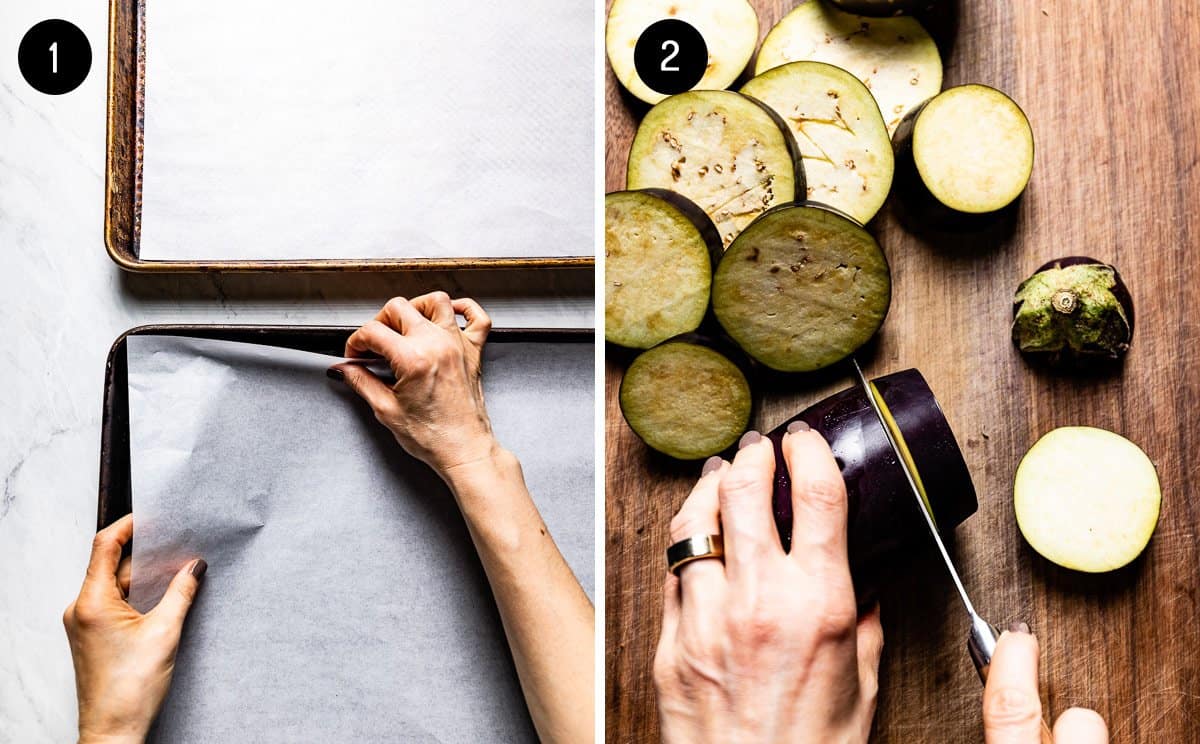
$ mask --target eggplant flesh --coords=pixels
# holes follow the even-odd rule
[[[617,80],[635,97],[649,104],[656,104],[668,96],[649,87],[639,76],[634,61],[634,52],[638,39],[646,28],[658,21],[673,17],[691,25],[704,39],[709,58],[708,67],[694,89],[723,89],[732,84],[747,66],[757,45],[759,26],[756,12],[746,0],[627,0],[614,0],[607,19],[605,40],[607,54]]]
[[[970,215],[989,214],[1005,208],[1020,196],[1029,182],[1034,162],[1034,143],[1032,130],[1021,108],[1003,93],[987,86],[972,84],[948,89],[926,102],[911,114],[894,133],[898,165],[914,167],[920,184],[938,203],[955,212]]]
[[[630,149],[627,178],[627,189],[662,188],[680,193],[699,205],[713,220],[726,246],[762,212],[774,205],[792,201],[805,187],[800,153],[788,126],[764,104],[738,93],[726,91],[693,91],[669,97],[652,108],[642,120]]]
[[[1029,545],[1047,560],[1069,569],[1091,573],[1105,572],[1121,568],[1135,559],[1146,547],[1158,522],[1161,504],[1161,490],[1155,467],[1145,453],[1133,443],[1116,433],[1092,427],[1062,427],[1045,434],[1027,453],[1018,467],[1014,484],[1014,509],[1019,528]]]
[[[1014,298],[1013,342],[1024,355],[1062,367],[1086,367],[1092,364],[1106,364],[1122,359],[1130,347],[1134,323],[1133,299],[1116,268],[1089,257],[1074,256],[1055,260],[1044,265],[1020,285]]]
[[[752,409],[752,394],[745,375],[740,367],[711,344],[701,343],[692,335],[684,339],[668,341],[641,354],[630,364],[621,383],[619,401],[623,416],[633,431],[651,448],[676,459],[689,460],[704,458],[726,450],[735,443],[748,426]]]
[[[891,299],[890,265],[875,238],[852,219],[820,204],[801,203],[776,207],[751,225],[730,245],[718,266],[713,283],[713,312],[724,331],[751,357],[771,369],[784,372],[808,372],[840,362],[870,340],[884,321]]]
[[[943,71],[940,56],[933,39],[917,20],[910,17],[874,18],[844,12],[817,0],[808,0],[787,14],[765,37],[757,57],[756,75],[789,62],[807,60],[824,62],[843,68],[860,79],[873,95],[891,134],[908,112],[940,91]]]
[[[747,82],[740,90],[768,105],[788,124],[802,153],[806,180],[806,198],[839,208],[864,225],[876,214],[885,201],[892,182],[894,159],[889,133],[871,92],[849,72],[829,64],[809,61],[791,63],[773,68]]]
[[[789,423],[802,420],[828,441],[840,466],[848,493],[848,556],[859,607],[869,607],[895,571],[900,569],[916,548],[932,542],[919,506],[880,422],[860,387],[854,386],[821,401],[789,419],[768,434],[775,447],[776,467],[773,495],[774,518],[785,550],[791,550],[793,530],[803,526],[793,524],[791,481],[783,455],[782,441]],[[976,495],[965,461],[950,426],[924,377],[914,368],[879,377],[873,382],[907,444],[914,465],[922,477],[929,504],[943,537],[949,538],[956,527],[977,511]]]
[[[605,339],[623,347],[646,349],[673,337],[696,330],[704,319],[709,305],[712,271],[721,250],[721,242],[715,228],[703,211],[680,195],[660,190],[616,192],[605,196]]]

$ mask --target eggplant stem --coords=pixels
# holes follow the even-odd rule
[[[1065,314],[1071,314],[1078,307],[1078,296],[1074,291],[1063,289],[1054,293],[1051,300],[1051,304],[1055,311]]]

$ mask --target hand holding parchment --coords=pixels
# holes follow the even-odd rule
[[[492,321],[473,299],[451,299],[445,292],[434,292],[409,300],[394,297],[377,315],[349,338],[344,354],[352,359],[373,354],[382,357],[391,367],[397,382],[390,387],[367,369],[353,364],[336,365],[329,371],[332,377],[343,380],[370,405],[379,421],[391,430],[404,449],[446,477],[451,469],[495,457],[500,452],[485,408],[481,380],[481,353]],[[466,327],[460,330],[455,315],[460,312],[466,320]]]
[[[121,559],[122,548],[133,536],[133,517],[129,514],[96,534],[87,573],[77,599],[68,606],[63,617],[74,663],[79,710],[79,741],[83,744],[91,742],[141,742],[145,738],[170,686],[182,628],[207,565],[201,558],[190,561],[176,573],[160,603],[144,616],[126,602],[130,580],[129,559]]]

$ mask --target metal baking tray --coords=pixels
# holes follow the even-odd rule
[[[333,259],[289,260],[143,260],[140,256],[146,49],[145,0],[110,0],[109,35],[109,61],[104,233],[107,252],[121,268],[132,272],[155,273],[173,272],[388,271],[549,268],[592,268],[595,262],[594,256],[538,257],[504,257]]]
[[[128,386],[126,339],[133,335],[165,335],[247,342],[341,356],[346,341],[357,328],[336,326],[167,325],[148,325],[132,329],[121,335],[111,347],[106,364],[102,420],[97,530],[102,529],[131,511]],[[494,329],[488,336],[488,345],[521,342],[594,343],[594,331],[581,329]]]

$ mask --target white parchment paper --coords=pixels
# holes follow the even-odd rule
[[[513,257],[593,254],[594,114],[593,4],[584,0],[438,0],[434,2],[288,0],[147,0],[143,188],[140,256],[146,259],[299,259],[417,257]]]
[[[406,455],[354,394],[323,375],[331,357],[248,344],[171,337],[133,336],[128,339],[131,470],[135,525],[131,603],[143,610],[155,605],[171,575],[192,556],[204,555],[210,566],[185,628],[171,691],[156,725],[154,740],[164,742],[534,741],[534,737],[490,590],[452,498],[435,474]],[[521,459],[528,484],[556,541],[589,594],[593,594],[593,346],[567,343],[490,343],[485,350],[485,390],[493,424],[502,442]]]

